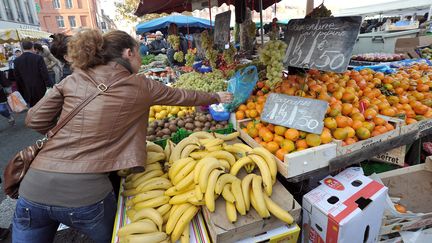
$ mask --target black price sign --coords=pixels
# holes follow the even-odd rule
[[[361,16],[354,16],[350,17],[335,17],[310,19],[294,19],[289,21],[285,35],[285,40],[288,46],[284,60],[285,65],[288,66],[303,68],[313,68],[325,71],[331,71],[340,73],[345,71],[349,63],[354,45],[358,35],[361,22]]]
[[[214,38],[214,42],[218,49],[222,50],[225,49],[225,45],[229,44],[230,40],[230,29],[231,11],[227,11],[216,15],[215,20]]]
[[[286,95],[282,94],[271,93],[267,98],[263,111],[261,115],[261,120],[269,123],[297,129],[302,131],[319,134],[322,132],[324,126],[323,121],[328,105],[325,101]]]

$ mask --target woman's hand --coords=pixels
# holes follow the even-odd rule
[[[233,97],[234,98],[232,93],[228,92],[217,92],[217,94],[219,97],[219,102],[222,103],[231,103],[233,101]]]

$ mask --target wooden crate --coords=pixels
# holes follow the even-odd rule
[[[225,206],[225,200],[221,197],[216,200],[215,212],[212,213],[203,205],[203,213],[212,242],[217,242],[226,243],[233,242],[253,236],[261,234],[286,224],[273,216],[269,219],[262,219],[255,210],[251,207],[250,211],[244,216],[238,215],[238,220],[234,224],[230,223],[226,215]],[[297,223],[300,223],[301,207],[278,180],[273,187],[272,200],[274,201],[285,210],[289,211]]]
[[[337,143],[330,143],[307,149],[301,151],[290,153],[285,155],[284,161],[282,161],[275,156],[274,157],[277,162],[278,168],[278,172],[286,178],[291,178],[312,171],[328,166],[330,160],[336,157],[336,153]],[[236,129],[240,132],[240,136],[243,140],[246,143],[253,148],[262,146],[241,129]],[[250,121],[249,119],[246,120],[238,121],[237,127],[240,128],[246,125],[246,123]]]

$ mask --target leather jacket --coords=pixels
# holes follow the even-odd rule
[[[148,123],[149,109],[151,105],[169,105],[188,106],[207,105],[218,102],[218,94],[183,90],[171,88],[159,82],[147,79],[143,76],[132,74],[123,66],[114,62],[104,65],[98,66],[85,72],[99,84],[114,77],[128,78],[119,82],[115,82],[107,91],[94,99],[85,107],[51,139],[45,144],[32,163],[31,167],[40,170],[65,173],[100,173],[129,168],[133,168],[136,172],[144,170],[146,158],[146,136]],[[47,133],[55,124],[58,118],[62,118],[84,99],[94,93],[97,88],[95,84],[84,78],[82,70],[75,70],[72,74],[53,87],[28,113],[26,119],[27,126],[43,134]]]

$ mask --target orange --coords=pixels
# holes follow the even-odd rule
[[[253,102],[248,102],[247,104],[247,108],[250,109],[254,109],[255,107],[255,103]]]
[[[247,110],[247,106],[243,104],[241,104],[238,108],[238,110],[243,111]]]
[[[344,116],[337,116],[335,120],[336,120],[337,126],[339,128],[343,128],[349,125],[349,122],[348,117]]]
[[[282,149],[289,153],[290,152],[294,151],[295,149],[295,145],[293,141],[286,139],[285,139],[281,142],[280,146]]]
[[[269,132],[265,132],[262,137],[262,138],[264,142],[268,142],[272,141],[274,137],[273,133],[272,133],[268,131]]]
[[[365,119],[369,120],[372,119],[378,115],[376,114],[378,114],[376,110],[369,108],[364,111],[364,115]]]
[[[388,132],[389,131],[394,130],[394,126],[389,123],[386,123],[385,126]]]
[[[276,127],[272,124],[268,124],[266,127],[273,133],[275,132],[274,127]]]
[[[342,106],[342,114],[346,116],[350,115],[352,113],[353,109],[353,105],[349,103],[343,103]]]
[[[245,112],[241,110],[239,110],[235,113],[236,117],[237,120],[241,120],[245,119]]]
[[[306,142],[308,146],[313,147],[319,146],[321,143],[321,139],[320,135],[314,134],[308,134],[306,137]]]
[[[277,135],[283,136],[287,129],[288,128],[286,128],[282,126],[276,126],[275,125],[274,130]]]
[[[374,128],[382,134],[387,132],[387,128],[384,126],[376,126],[378,127]]]
[[[320,139],[321,137],[321,142],[324,144],[330,143],[333,139],[330,131],[326,131],[324,130],[321,134]]]
[[[249,117],[252,118],[256,118],[258,115],[258,111],[254,109],[255,110],[250,110],[249,113]]]
[[[272,141],[270,142],[268,142],[265,148],[269,151],[274,154],[279,149],[279,145],[276,142]]]
[[[363,126],[363,125],[362,121],[356,120],[354,120],[352,126],[353,129],[355,130]]]
[[[414,123],[418,123],[416,122],[418,121],[412,118],[406,118],[406,124],[409,125]]]
[[[324,125],[325,127],[330,129],[332,130],[337,128],[337,124],[336,120],[332,117],[326,117],[324,120]]]
[[[363,127],[356,129],[356,134],[359,139],[364,140],[370,138],[371,134],[371,133],[367,128]]]
[[[386,120],[382,119],[384,118],[379,117],[375,117],[373,120],[373,121],[375,124],[376,125],[384,125],[386,124]]]
[[[341,100],[345,103],[351,103],[355,100],[356,96],[353,93],[349,92],[344,92],[341,98]]]
[[[371,122],[363,122],[362,126],[363,124],[363,127],[367,128],[371,133],[374,129],[375,127],[375,124]]]
[[[247,126],[247,129],[254,127],[256,127],[254,121],[250,121],[248,122],[246,128]]]
[[[275,134],[273,140],[275,142],[280,145],[281,143],[285,138],[282,136]]]
[[[285,131],[284,136],[285,138],[290,140],[293,141],[297,141],[299,139],[300,135],[299,131],[295,129],[291,128],[290,128]]]
[[[264,149],[267,145],[267,143],[263,141],[259,143],[261,144],[260,145],[264,147]]]
[[[307,143],[305,139],[300,139],[302,140],[297,140],[296,142],[296,146],[297,150],[299,150],[308,148],[308,147]]]
[[[307,133],[303,131],[300,131],[299,134],[300,134],[300,138],[303,139],[306,137]]]
[[[396,210],[400,213],[406,213],[407,211],[405,207],[399,204],[395,204],[394,206]]]
[[[349,127],[345,127],[344,130],[345,128],[348,134],[348,136],[347,134],[348,138],[352,138],[356,135],[356,131],[351,127],[347,126]]]
[[[361,121],[361,122],[365,121],[365,118],[363,114],[361,113],[353,113],[351,116],[352,120],[357,121]]]
[[[249,127],[251,128],[247,129],[247,134],[251,137],[253,138],[258,137],[259,133],[257,128],[253,127]]]
[[[262,127],[258,129],[259,133],[259,136],[262,137],[263,137],[265,133],[271,133],[269,129],[266,127]]]
[[[375,130],[373,132],[372,130],[371,137],[373,137],[377,136],[381,134],[379,131]]]
[[[275,154],[278,159],[282,161],[284,161],[284,157],[287,152],[286,150],[285,152],[285,150],[281,148],[282,149],[278,149]]]
[[[257,103],[262,104],[264,104],[266,102],[266,98],[262,96],[259,96],[257,99]]]
[[[396,111],[395,109],[391,107],[392,108],[388,108],[381,110],[381,114],[383,114],[383,115],[392,117],[396,115]]]
[[[357,142],[354,138],[349,138],[351,137],[347,138],[344,140],[345,146],[347,145],[351,145]]]
[[[262,141],[263,140],[259,137],[255,137],[254,139],[257,143],[261,143]]]
[[[348,136],[348,131],[346,129],[342,128],[338,128],[333,131],[333,137],[339,140],[345,140]]]

